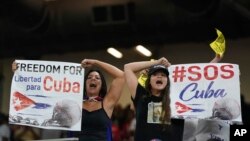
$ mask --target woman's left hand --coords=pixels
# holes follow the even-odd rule
[[[95,63],[96,60],[90,59],[84,59],[83,61],[82,59],[81,65],[83,68],[87,68],[92,67]]]

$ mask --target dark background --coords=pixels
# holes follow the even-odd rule
[[[189,41],[193,42],[212,41],[216,36],[214,27],[220,29],[227,39],[236,39],[250,37],[250,0],[119,0],[39,0],[1,0],[0,5],[0,58],[17,57],[23,57],[29,59],[38,59],[45,54],[56,53],[60,54],[68,52],[72,52],[103,49],[112,44],[124,48],[131,48],[133,45],[142,43],[159,45],[164,43],[171,44]]]

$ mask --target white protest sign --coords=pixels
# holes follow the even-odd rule
[[[18,68],[14,73],[12,81],[10,97],[10,107],[9,114],[10,118],[9,123],[14,124],[30,126],[41,128],[50,129],[56,129],[77,131],[81,131],[82,104],[84,84],[84,70],[79,64],[75,63],[48,61],[19,60],[18,60],[16,60]]]
[[[212,119],[217,119],[235,121],[242,122],[241,111],[240,91],[239,74],[239,69],[238,65],[234,64],[224,63],[202,63],[198,64],[185,64],[173,65],[169,67],[171,86],[170,92],[172,117],[177,118],[198,118],[203,119],[207,118]]]

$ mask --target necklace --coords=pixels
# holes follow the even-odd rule
[[[104,99],[99,96],[94,96],[88,97],[86,96],[83,101],[87,101],[92,102],[102,101]]]

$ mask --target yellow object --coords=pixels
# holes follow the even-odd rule
[[[148,77],[148,75],[147,75],[145,70],[143,71],[145,71],[143,74],[142,72],[138,79],[138,83],[142,86],[145,87],[145,83]],[[149,60],[152,61],[154,61],[154,59]]]
[[[147,79],[148,78],[146,74],[142,73],[139,77],[138,79],[138,83],[142,86],[145,87],[145,83]]]
[[[221,31],[220,32],[217,28],[216,31],[218,36],[215,41],[214,40],[211,44],[210,42],[210,47],[216,52],[214,53],[221,55],[219,56],[223,56],[223,55],[225,51],[225,40],[224,36]]]

